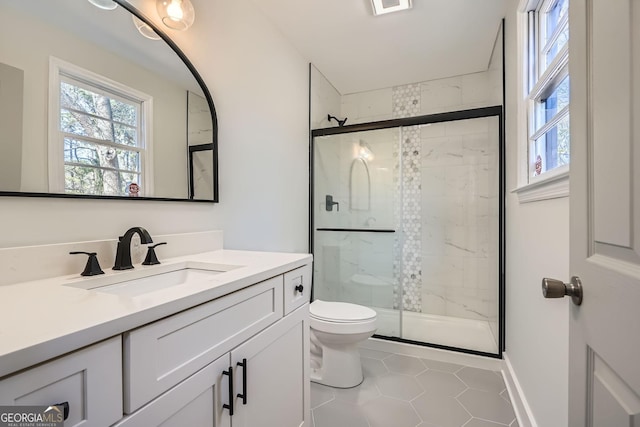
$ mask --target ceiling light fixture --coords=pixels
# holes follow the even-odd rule
[[[156,0],[157,11],[163,23],[169,28],[182,31],[188,29],[193,24],[195,17],[195,12],[190,0]]]
[[[138,31],[145,37],[152,40],[160,40],[161,37],[157,34],[155,32],[150,26],[138,18],[134,15],[132,15],[133,22]]]
[[[399,11],[409,9],[413,6],[411,0],[371,0],[372,4],[373,10],[374,15],[379,15]]]
[[[88,0],[90,3],[97,7],[101,9],[108,10],[113,10],[117,8],[118,4],[111,0]]]

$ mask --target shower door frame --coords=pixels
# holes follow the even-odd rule
[[[310,130],[309,163],[309,252],[314,254],[314,139],[317,137],[393,128],[401,128],[413,126],[473,119],[494,117],[498,117],[499,196],[498,194],[499,204],[498,215],[499,219],[498,254],[498,328],[498,353],[489,353],[475,350],[418,341],[397,337],[374,335],[375,338],[404,343],[495,358],[502,359],[505,346],[505,187],[506,176],[505,171],[504,115],[503,105],[485,107],[404,118],[392,119],[380,121]],[[314,290],[312,285],[311,299],[314,300]]]

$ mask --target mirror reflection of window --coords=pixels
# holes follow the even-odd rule
[[[151,167],[148,153],[150,146],[144,127],[151,127],[151,117],[144,112],[150,107],[151,97],[138,91],[77,67],[51,59],[55,77],[53,102],[58,113],[55,130],[50,141],[50,150],[58,154],[50,155],[50,167],[57,176],[49,182],[57,187],[51,190],[71,194],[81,194],[134,197],[152,195],[151,181],[146,173]]]

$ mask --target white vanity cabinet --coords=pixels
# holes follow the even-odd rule
[[[119,330],[118,335],[0,378],[0,405],[50,405],[68,402],[70,411],[64,426],[103,427],[206,426],[225,427],[310,427],[309,338],[309,295],[311,284],[311,264],[288,271],[281,267],[273,272],[276,276],[256,283],[248,277],[241,278],[217,298],[200,302],[191,307],[130,330]]]
[[[308,325],[308,303],[231,351],[227,353],[125,418],[113,427],[172,427],[195,426],[231,427],[293,427],[310,426],[308,363],[309,346]]]
[[[310,413],[308,293],[292,291],[302,282],[310,288],[311,267],[306,265],[292,271],[126,333],[124,337],[124,405],[126,416],[117,427],[183,426],[188,425],[226,427],[290,427],[311,426]]]

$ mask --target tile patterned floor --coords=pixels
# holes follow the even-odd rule
[[[350,389],[337,389],[311,383],[311,406],[314,427],[519,427],[505,385],[499,372],[401,355],[362,349],[361,354],[365,380],[360,386]]]

